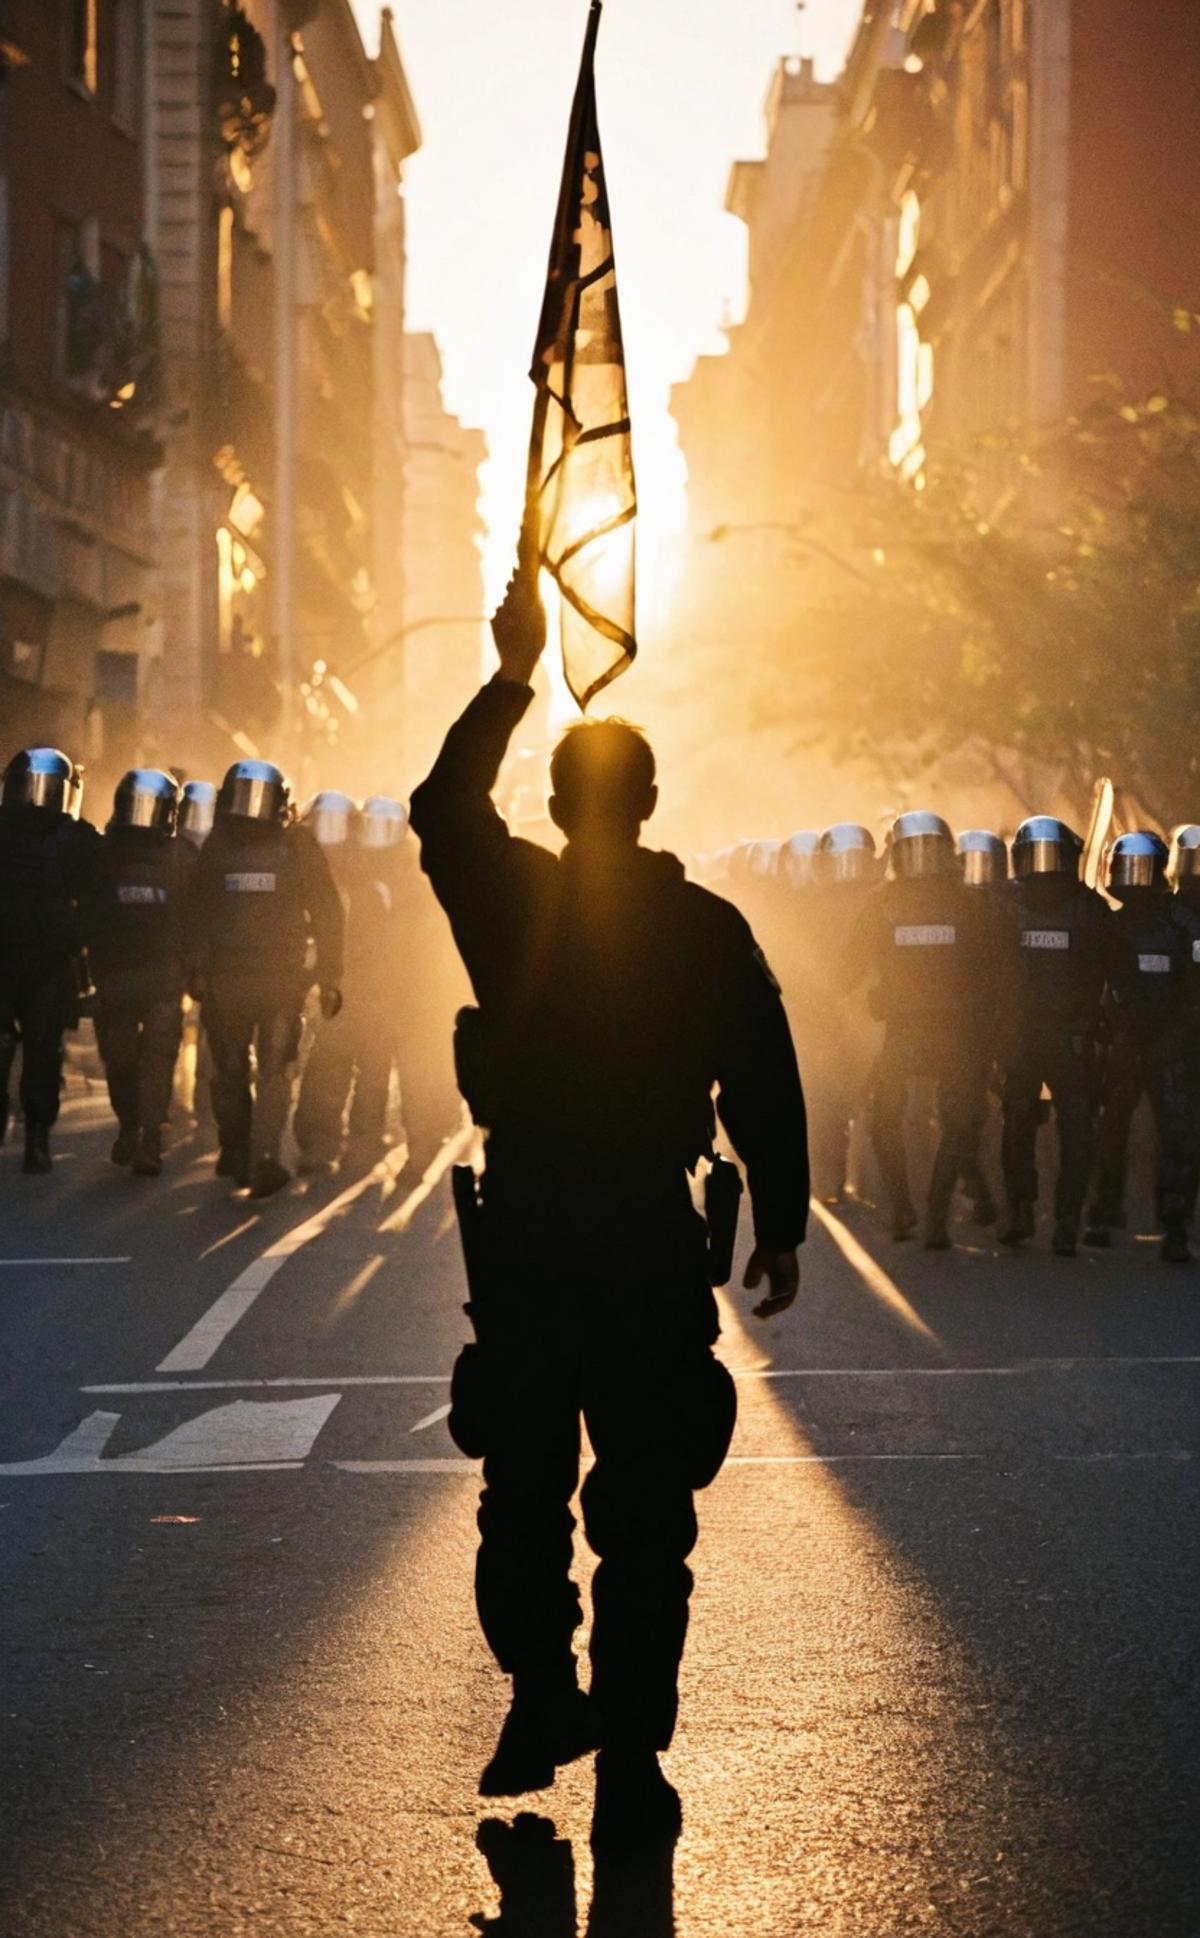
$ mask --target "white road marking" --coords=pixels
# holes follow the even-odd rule
[[[347,1388],[382,1386],[449,1385],[449,1373],[436,1375],[415,1374],[389,1375],[337,1375],[330,1377],[262,1378],[198,1380],[157,1380],[134,1382],[89,1384],[78,1389],[90,1395],[131,1395],[155,1393],[318,1388]]]
[[[852,1368],[830,1367],[798,1368],[730,1368],[733,1377],[740,1380],[833,1379],[874,1380],[916,1378],[1007,1378],[1154,1366],[1200,1367],[1200,1356],[1150,1355],[1030,1360],[1006,1366],[925,1366]],[[85,1384],[78,1390],[89,1395],[133,1395],[180,1391],[228,1391],[320,1388],[354,1388],[449,1385],[450,1373],[436,1374],[333,1374],[323,1377],[307,1376],[201,1380],[170,1379]]]
[[[40,1257],[0,1259],[0,1267],[23,1268],[43,1266],[48,1267],[83,1267],[125,1265],[133,1262],[132,1255],[114,1256],[72,1257]]]
[[[410,1434],[415,1434],[431,1427],[448,1418],[452,1408],[448,1403],[439,1407],[418,1421],[410,1430]]]
[[[824,1204],[815,1198],[810,1202],[813,1212],[829,1233],[847,1261],[873,1295],[909,1327],[936,1348],[940,1346],[937,1336],[915,1310],[900,1289],[852,1233]]]
[[[402,1151],[390,1155],[321,1210],[286,1233],[242,1271],[156,1368],[161,1372],[183,1372],[200,1370],[207,1365],[234,1327],[239,1323],[287,1260],[323,1234],[330,1224],[373,1185],[387,1179],[402,1159]]]
[[[34,1460],[0,1465],[3,1477],[110,1472],[152,1474],[297,1470],[305,1462],[341,1396],[336,1393],[319,1397],[273,1402],[239,1401],[210,1410],[176,1428],[148,1446],[123,1456],[102,1457],[121,1416],[95,1411],[50,1454]]]

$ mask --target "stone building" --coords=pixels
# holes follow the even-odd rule
[[[140,0],[4,0],[0,25],[0,753],[35,739],[59,742],[105,776],[136,753],[157,635],[152,473],[157,461],[156,267],[146,246],[141,20]]]

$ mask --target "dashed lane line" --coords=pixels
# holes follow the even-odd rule
[[[390,1182],[400,1169],[403,1156],[402,1146],[321,1210],[286,1233],[241,1272],[155,1369],[162,1373],[202,1371],[287,1261],[321,1236],[323,1232],[373,1185]],[[475,1133],[463,1131],[449,1141],[400,1210],[388,1220],[384,1229],[404,1229],[397,1221],[411,1205],[414,1209],[426,1200],[443,1174],[469,1144]]]

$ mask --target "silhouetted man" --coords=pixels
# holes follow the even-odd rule
[[[638,731],[619,723],[583,724],[566,735],[553,756],[551,815],[568,839],[562,858],[511,836],[490,798],[511,734],[533,699],[529,683],[546,639],[534,578],[519,571],[493,626],[502,667],[457,722],[411,808],[425,869],[447,913],[480,1006],[459,1020],[460,1080],[477,1119],[488,1131],[481,1228],[486,1269],[473,1293],[476,1340],[456,1366],[451,1427],[461,1448],[485,1460],[476,1584],[480,1622],[502,1668],[514,1678],[513,1704],[480,1791],[508,1795],[552,1784],[556,1767],[599,1746],[594,1842],[600,1846],[676,1834],[680,1806],[656,1759],[672,1738],[692,1576],[685,1564],[697,1535],[693,1493],[715,1478],[730,1444],[736,1408],[732,1382],[711,1351],[719,1331],[702,1222],[693,1210],[687,1174],[712,1147],[714,1085],[723,1123],[748,1171],[757,1242],[744,1282],[770,1284],[757,1315],[780,1313],[795,1299],[809,1193],[804,1102],[778,988],[744,920],[724,901],[686,881],[679,861],[639,846],[640,829],[657,804],[653,753]],[[581,1493],[586,1536],[600,1560],[594,1583],[590,1699],[577,1690],[572,1638],[582,1616],[570,1568],[582,1414],[596,1458]]]

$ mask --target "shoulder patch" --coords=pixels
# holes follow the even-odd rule
[[[781,994],[781,984],[775,975],[761,946],[755,946],[753,953],[754,960],[766,981],[775,993]]]

